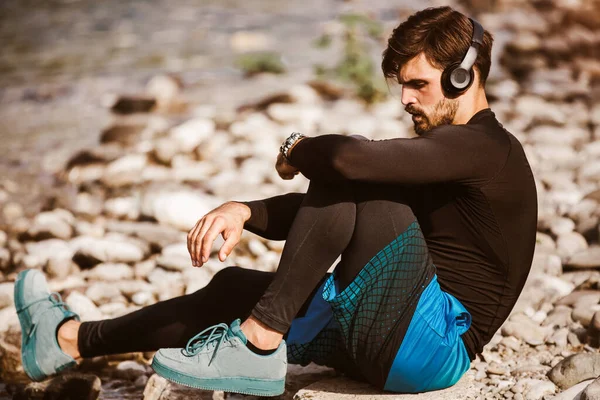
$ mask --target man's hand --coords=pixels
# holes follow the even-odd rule
[[[279,152],[277,158],[276,165],[276,169],[280,177],[285,180],[289,180],[294,178],[300,171],[296,168],[290,165],[287,161],[283,156],[281,152]]]
[[[233,202],[227,202],[216,208],[203,216],[189,232],[187,236],[187,246],[194,266],[200,267],[208,260],[213,243],[220,232],[225,241],[219,252],[219,258],[222,263],[239,241],[243,230],[244,224],[250,217],[250,208],[244,204]]]

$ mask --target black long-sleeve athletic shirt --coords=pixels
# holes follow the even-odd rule
[[[458,298],[472,315],[472,326],[463,336],[470,358],[474,359],[509,315],[521,291],[530,270],[535,243],[537,222],[537,197],[533,174],[520,142],[499,123],[491,109],[487,108],[476,113],[466,124],[438,126],[418,137],[380,140],[365,140],[350,136],[329,134],[302,139],[291,151],[290,162],[308,178],[329,181],[354,180],[384,184],[397,185],[399,190],[410,191],[410,204],[419,222],[434,262],[442,289]],[[283,240],[302,201],[304,193],[290,193],[261,200],[245,202],[253,211],[244,228],[268,239]]]

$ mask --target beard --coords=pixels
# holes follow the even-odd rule
[[[417,135],[421,135],[438,126],[442,125],[451,124],[454,118],[458,108],[458,100],[454,99],[444,98],[434,105],[432,110],[427,113],[422,110],[417,109],[411,105],[408,105],[405,110],[409,113],[413,115],[413,120],[415,132]]]

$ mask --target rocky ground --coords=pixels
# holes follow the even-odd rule
[[[23,183],[4,179],[0,193],[3,226],[0,237],[0,398],[60,398],[61,389],[78,394],[74,398],[128,399],[243,398],[220,392],[196,392],[170,383],[154,375],[148,364],[153,354],[137,353],[86,360],[76,373],[41,384],[27,384],[19,361],[20,332],[12,298],[15,275],[24,268],[38,268],[46,272],[51,285],[85,321],[116,317],[146,305],[194,291],[207,284],[215,272],[228,265],[274,271],[284,242],[266,240],[247,232],[224,264],[214,256],[201,268],[192,268],[185,244],[186,233],[204,213],[228,200],[249,200],[294,191],[305,191],[309,183],[301,175],[290,181],[281,181],[274,168],[278,146],[295,129],[313,136],[326,133],[359,134],[375,139],[412,136],[412,125],[397,97],[368,108],[343,87],[312,82],[292,84],[235,110],[190,103],[180,80],[158,74],[137,95],[126,94],[105,100],[114,124],[101,131],[99,143],[73,155],[55,175],[52,190],[44,194],[42,211],[31,217],[11,196]],[[499,44],[495,57],[500,66],[488,80],[490,106],[504,126],[521,140],[535,173],[539,197],[538,239],[531,273],[522,295],[512,313],[456,389],[405,398],[524,399],[600,399],[600,351],[600,57],[600,3],[592,1],[555,1],[538,2],[513,12],[508,3],[500,12],[481,13],[478,18],[488,30],[510,33],[508,41]],[[312,365],[304,368],[291,365],[285,398],[367,398],[392,397],[346,380],[330,369]],[[278,78],[263,75],[254,81],[268,84]],[[212,250],[216,252],[224,241],[219,237]]]

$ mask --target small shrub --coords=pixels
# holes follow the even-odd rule
[[[259,73],[264,72],[279,74],[286,72],[286,70],[281,58],[277,53],[269,52],[262,52],[258,53],[252,53],[241,55],[237,60],[236,64],[243,71],[246,76],[252,76]]]

